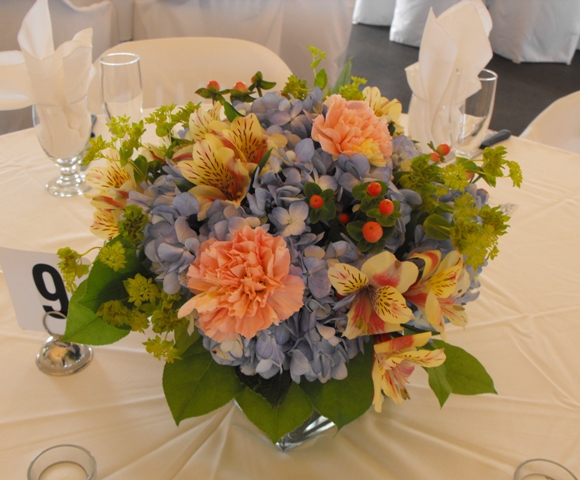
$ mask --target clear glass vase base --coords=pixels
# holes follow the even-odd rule
[[[276,446],[283,452],[286,452],[302,444],[315,436],[336,427],[335,424],[327,418],[325,418],[316,412],[308,418],[304,424],[286,435],[276,442]]]

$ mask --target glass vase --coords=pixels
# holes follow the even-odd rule
[[[335,424],[327,418],[314,411],[312,415],[299,427],[289,433],[276,442],[276,446],[283,452],[288,451],[297,446],[298,446],[317,435],[335,427]]]

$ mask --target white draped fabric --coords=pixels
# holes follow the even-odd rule
[[[461,0],[396,0],[394,14],[389,37],[391,41],[417,47],[420,46],[424,28],[430,11],[432,8],[435,15],[438,16],[452,6]]]
[[[580,36],[580,2],[576,0],[552,0],[548,2],[544,0],[487,0],[489,9],[494,23],[490,38],[494,52],[517,63],[524,62],[551,62],[570,63],[579,44]]]
[[[72,39],[75,34],[84,29],[89,27],[93,29],[93,59],[95,59],[104,51],[118,43],[120,39],[116,22],[116,11],[110,0],[103,0],[97,3],[83,5],[77,4],[83,0],[48,0],[53,28],[53,35],[55,48],[65,41]],[[0,51],[21,50],[16,39],[25,15],[34,4],[36,0],[1,0],[0,5]],[[32,127],[31,108],[9,111],[0,111],[0,134]]]
[[[356,0],[353,16],[353,23],[356,24],[361,23],[361,24],[385,26],[391,25],[397,0]]]
[[[560,98],[552,103],[535,118],[526,128],[520,136],[532,140],[566,150],[572,151],[580,154],[580,123],[578,120],[580,117],[580,90]]]
[[[579,475],[578,430],[580,423],[580,384],[577,373],[578,345],[580,338],[580,256],[575,252],[580,224],[580,156],[514,137],[505,142],[510,159],[521,162],[525,181],[521,189],[512,188],[509,181],[499,181],[498,189],[490,189],[492,204],[516,203],[508,235],[499,241],[500,255],[484,269],[480,299],[466,307],[471,321],[465,329],[450,328],[448,341],[466,349],[482,362],[494,379],[498,394],[473,397],[452,396],[442,410],[427,385],[426,374],[419,368],[411,378],[410,399],[401,406],[386,401],[382,415],[371,410],[336,434],[331,431],[287,453],[281,453],[231,404],[201,418],[189,419],[176,428],[165,401],[161,387],[162,364],[143,351],[143,336],[135,334],[114,345],[95,348],[94,360],[87,369],[69,378],[48,377],[38,371],[33,360],[47,334],[19,330],[3,276],[0,273],[0,425],[2,478],[25,479],[27,465],[38,452],[54,444],[71,443],[86,447],[97,457],[99,480],[153,479],[157,480],[204,479],[311,479],[331,480],[342,478],[398,480],[418,479],[443,480],[510,479],[517,464],[528,458],[542,457],[561,462]],[[54,252],[63,245],[82,250],[101,243],[88,232],[92,211],[86,198],[61,199],[49,196],[43,185],[57,170],[44,155],[31,129],[0,137],[0,190],[2,198],[0,246],[35,251]],[[96,124],[102,131],[102,117]]]
[[[494,52],[516,62],[549,62],[570,63],[577,49],[580,49],[580,3],[576,0],[483,0],[490,11],[494,24],[490,37]],[[419,47],[428,12],[432,6],[436,15],[460,0],[357,0],[352,22],[372,25],[391,26],[390,41]]]
[[[239,38],[262,44],[278,54],[287,64],[294,74],[311,82],[314,75],[309,68],[312,56],[306,47],[312,45],[326,52],[327,60],[323,65],[331,81],[335,81],[343,65],[352,27],[352,18],[355,0],[222,0],[218,1],[196,0],[135,0],[134,11],[134,39],[189,36],[210,36]]]

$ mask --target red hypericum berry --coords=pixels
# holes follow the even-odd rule
[[[236,90],[243,92],[248,92],[248,88],[246,84],[244,82],[240,81],[239,81],[234,85],[233,89]]]
[[[467,172],[467,176],[466,174],[468,180],[472,180],[474,176],[474,173],[470,172],[468,174]]]
[[[309,203],[312,208],[315,209],[321,208],[324,204],[323,198],[319,195],[314,194],[311,198],[310,197]]]
[[[212,80],[208,82],[207,87],[208,89],[218,91],[220,90],[220,85],[216,80]]]
[[[431,155],[431,161],[433,161],[434,163],[438,163],[441,161],[441,157],[437,152],[433,152],[429,155]]]
[[[371,196],[377,196],[381,193],[382,189],[381,185],[377,182],[372,182],[368,185],[367,189],[367,193]]]
[[[381,214],[385,215],[389,215],[393,212],[395,208],[394,204],[391,200],[387,199],[385,199],[380,202],[379,206],[379,210]]]
[[[444,143],[439,145],[438,146],[436,150],[436,151],[439,155],[444,156],[448,155],[450,152],[450,146],[447,144]]]
[[[345,213],[341,213],[339,216],[339,219],[341,223],[345,225],[349,223],[350,219],[349,215]]]
[[[370,243],[375,243],[381,238],[383,234],[383,230],[380,224],[374,221],[368,221],[362,228],[362,233],[365,240]]]

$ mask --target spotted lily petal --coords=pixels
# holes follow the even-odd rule
[[[222,131],[222,135],[232,143],[234,147],[240,154],[240,158],[243,163],[247,163],[258,164],[267,149],[267,144],[263,130],[256,115],[252,113],[244,117],[237,116],[233,121],[230,129]]]
[[[90,228],[91,232],[96,236],[106,240],[110,240],[119,234],[119,228],[114,214],[112,210],[97,209],[93,215],[94,221]]]
[[[332,285],[340,296],[346,296],[359,291],[368,284],[368,277],[362,272],[355,267],[344,263],[337,263],[330,266],[328,273],[328,275]]]
[[[189,134],[195,142],[202,140],[209,133],[219,129],[219,126],[215,123],[220,121],[221,103],[217,103],[208,111],[200,108],[193,112],[190,117],[189,124],[190,129]]]
[[[386,251],[372,257],[363,264],[362,268],[362,272],[367,275],[372,285],[377,288],[384,286],[391,286],[396,288],[399,292],[403,293],[416,281],[418,274],[418,268],[413,262],[401,262],[390,252]]]
[[[233,150],[224,147],[218,138],[209,134],[206,139],[200,141],[193,146],[193,159],[189,161],[182,161],[177,165],[184,177],[196,185],[211,187],[222,193],[226,200],[237,205],[242,201],[246,194],[246,189],[250,182],[250,177],[239,160],[235,158]]]
[[[127,182],[131,182],[132,178],[128,171],[121,167],[120,163],[113,161],[111,162],[107,162],[107,167],[94,167],[89,170],[86,175],[86,182],[95,189],[101,191],[105,191],[109,189],[117,189],[122,187]]]
[[[373,291],[372,299],[373,309],[383,322],[396,325],[400,329],[400,324],[405,323],[414,317],[413,312],[407,307],[405,298],[395,287],[389,286],[385,286]],[[372,334],[381,333],[388,331],[383,324],[381,331],[371,331]]]
[[[429,368],[438,366],[444,363],[446,357],[443,349],[429,350],[417,350],[417,348],[425,345],[431,337],[430,331],[420,334],[395,338],[374,345],[375,356],[372,374],[374,385],[373,405],[376,411],[381,412],[384,394],[400,405],[404,399],[408,399],[409,395],[405,387],[408,378],[414,370],[414,364]]]
[[[364,289],[356,296],[347,315],[347,326],[343,334],[344,337],[352,339],[361,336],[367,336],[371,334],[386,333],[390,331],[398,330],[401,328],[398,324],[393,328],[389,329],[389,325],[380,318],[375,311],[368,291]]]

